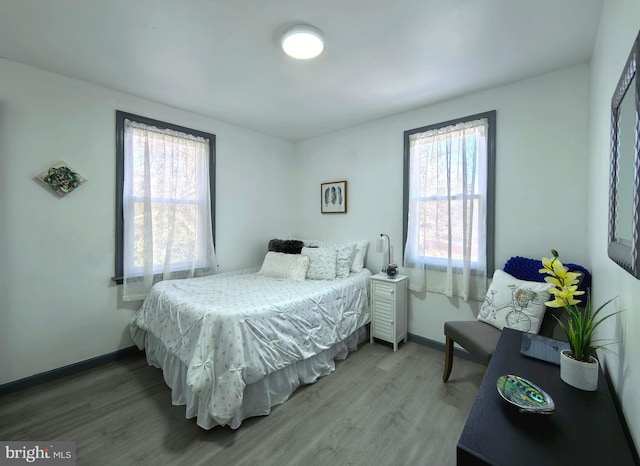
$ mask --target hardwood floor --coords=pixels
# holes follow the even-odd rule
[[[388,345],[364,343],[344,361],[338,361],[334,373],[296,391],[286,403],[272,408],[271,415],[247,419],[237,431],[222,426],[206,431],[197,426],[195,420],[185,420],[185,407],[171,405],[170,390],[165,384],[160,370],[147,365],[143,353],[80,373],[0,397],[0,440],[63,440],[76,441],[77,465],[245,465],[455,465],[455,448],[483,375],[483,366],[456,357],[450,382],[441,382],[444,357],[442,352],[408,341],[395,354]]]

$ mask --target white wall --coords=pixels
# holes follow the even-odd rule
[[[303,236],[342,240],[369,239],[373,247],[380,232],[389,234],[392,241],[394,262],[402,262],[403,150],[403,131],[489,110],[497,109],[496,267],[502,267],[510,256],[519,255],[536,258],[550,255],[551,247],[559,250],[564,261],[586,264],[586,205],[585,200],[588,127],[588,65],[584,64],[486,91],[477,93],[305,141],[296,144],[298,233]],[[409,332],[438,341],[444,341],[443,322],[447,320],[473,319],[479,305],[434,294],[411,296],[409,310]],[[348,213],[344,215],[322,215],[319,211],[319,184],[324,181],[348,180]],[[374,271],[379,270],[383,259],[370,247],[367,266]]]
[[[0,59],[0,233],[0,384],[15,380],[117,350],[132,345],[128,332],[128,320],[140,303],[122,304],[118,287],[109,279],[114,275],[115,199],[115,109],[121,110],[213,133],[217,136],[216,246],[221,271],[261,264],[268,239],[292,230],[292,182],[293,144],[205,117]],[[31,179],[59,160],[64,160],[89,180],[77,190],[61,200]]]
[[[639,29],[640,21],[640,3],[636,0],[607,0],[604,5],[598,36],[591,64],[589,154],[587,191],[589,210],[587,227],[589,259],[594,277],[592,292],[594,304],[599,305],[617,295],[617,300],[608,310],[624,309],[623,313],[604,323],[599,336],[621,342],[612,347],[612,352],[604,352],[600,354],[623,405],[623,410],[636,444],[640,447],[640,399],[636,390],[640,383],[640,310],[638,306],[640,299],[640,282],[610,260],[607,254],[608,232],[608,198],[610,139],[610,106],[613,93]]]

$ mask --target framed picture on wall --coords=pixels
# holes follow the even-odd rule
[[[78,173],[65,162],[63,161],[59,161],[43,172],[35,177],[38,181],[48,188],[54,193],[61,197],[65,196],[73,191],[86,181],[86,179]]]
[[[337,181],[335,182],[321,183],[321,213],[347,213],[347,181]]]

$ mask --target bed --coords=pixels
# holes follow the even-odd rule
[[[334,359],[343,359],[366,338],[365,326],[370,320],[368,299],[370,271],[363,267],[359,272],[351,272],[343,279],[294,281],[261,275],[254,269],[190,279],[162,281],[155,285],[130,323],[131,334],[137,346],[145,350],[148,363],[162,369],[165,381],[172,391],[172,404],[186,406],[186,418],[197,418],[197,424],[206,430],[218,425],[227,425],[236,430],[247,417],[269,414],[271,407],[286,401],[291,393],[301,385],[311,383],[335,370]]]

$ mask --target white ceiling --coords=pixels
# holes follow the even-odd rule
[[[589,60],[597,32],[603,0],[58,0],[0,0],[0,57],[119,90],[283,138],[296,141],[490,87],[503,84]],[[324,54],[312,61],[296,61],[284,55],[276,43],[281,28],[299,22],[309,23],[323,30],[328,42]]]

